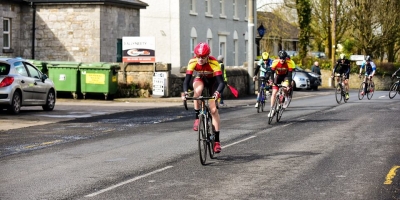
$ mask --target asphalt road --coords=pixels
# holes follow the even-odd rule
[[[387,92],[376,92],[372,100],[358,100],[353,91],[349,103],[337,105],[331,90],[317,92],[309,91],[297,92],[290,106],[284,113],[281,122],[268,125],[266,121],[266,113],[256,113],[254,106],[254,98],[225,101],[229,106],[220,109],[222,121],[221,136],[223,151],[205,167],[200,164],[197,151],[196,132],[190,130],[193,122],[193,112],[185,111],[179,102],[149,102],[149,106],[135,107],[131,105],[124,108],[121,104],[132,104],[121,102],[112,102],[118,107],[83,104],[77,111],[69,108],[54,111],[65,113],[72,112],[95,113],[87,117],[62,118],[59,122],[0,131],[0,166],[1,172],[0,199],[204,199],[208,198],[217,199],[397,199],[398,183],[397,169],[400,164],[399,153],[398,125],[397,118],[400,108],[399,96],[391,100],[387,96]],[[26,111],[26,117],[45,114],[41,111]],[[52,117],[42,116],[46,121]],[[97,109],[106,112],[98,114]]]

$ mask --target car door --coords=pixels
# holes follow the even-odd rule
[[[22,61],[18,61],[13,63],[14,70],[16,82],[19,86],[22,92],[22,105],[32,105],[34,101],[33,99],[34,87],[34,79],[31,78],[25,66]]]
[[[42,81],[42,78],[43,74],[35,67],[29,63],[28,62],[24,62],[25,65],[29,73],[29,75],[32,79],[34,81],[33,88],[33,98],[34,104],[41,105],[42,105],[46,102],[47,94],[49,88],[48,84]]]

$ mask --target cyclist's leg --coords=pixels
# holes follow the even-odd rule
[[[199,77],[196,77],[193,81],[193,86],[194,92],[193,97],[197,97],[201,96],[202,92],[204,88],[204,84],[203,80]],[[194,100],[195,119],[193,126],[193,130],[196,131],[198,130],[199,118],[198,116],[200,111],[200,107],[199,102],[198,100]]]
[[[216,106],[216,101],[210,100],[209,103],[210,112],[212,116],[212,123],[214,128],[215,140],[214,152],[218,154],[221,150],[220,143],[220,116],[218,110]],[[215,78],[211,78],[210,77],[209,82],[211,86],[209,90],[209,94],[212,95],[216,90],[217,89],[216,80]]]
[[[346,95],[346,99],[349,99],[349,73],[346,73],[345,75],[344,82]]]

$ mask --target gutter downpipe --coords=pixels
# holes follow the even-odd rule
[[[35,59],[35,28],[36,30],[35,25],[36,9],[36,7],[33,2],[31,2],[31,6],[33,10],[32,23],[32,33],[31,50],[31,55],[32,59]]]

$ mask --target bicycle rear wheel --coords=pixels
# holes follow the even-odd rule
[[[399,81],[398,81],[394,83],[393,83],[390,88],[389,94],[389,98],[392,99],[395,97],[398,92],[399,88],[398,89],[399,83]]]
[[[204,165],[206,164],[207,148],[207,132],[206,128],[205,117],[204,115],[200,115],[199,118],[198,136],[198,140],[199,156],[201,164]]]
[[[336,96],[336,100],[339,105],[342,99],[342,88],[340,84],[338,84],[336,88],[335,94]]]
[[[371,82],[368,83],[367,92],[367,97],[369,101],[372,97],[374,93],[374,84]]]

